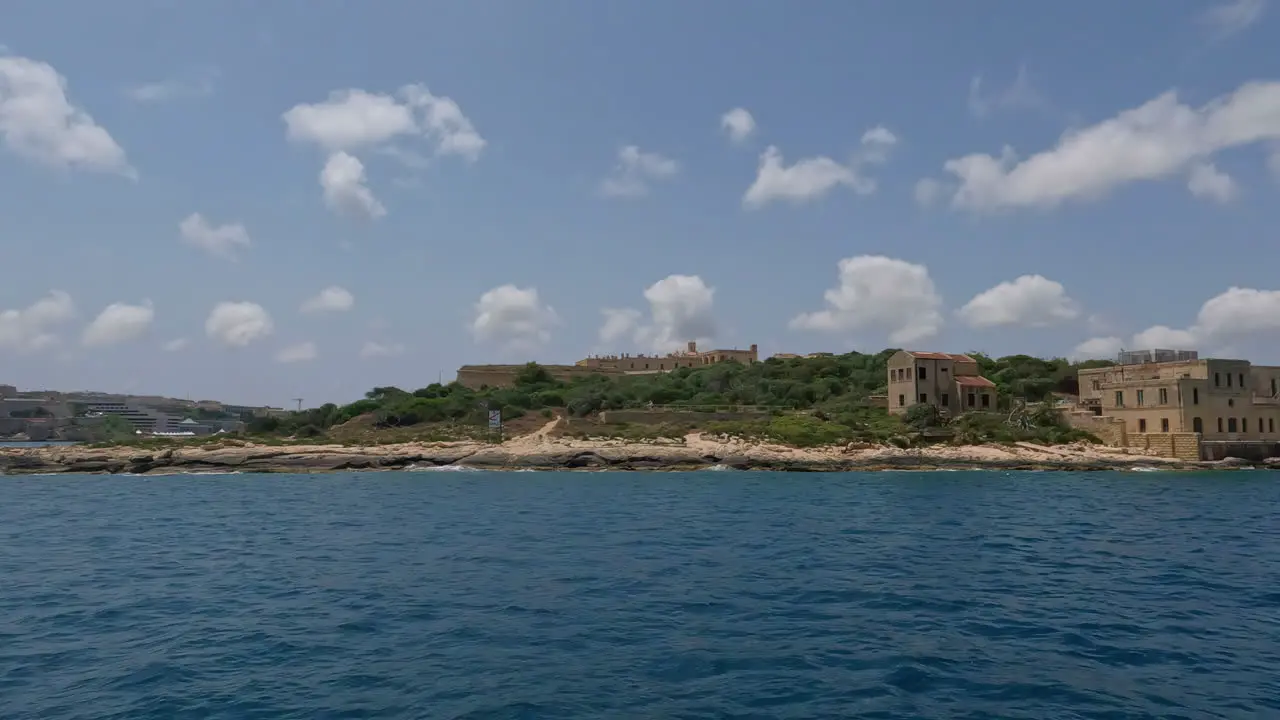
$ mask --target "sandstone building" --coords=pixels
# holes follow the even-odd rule
[[[944,412],[993,411],[997,408],[997,395],[995,385],[992,381],[980,375],[977,361],[969,355],[902,350],[888,358],[888,411],[892,414],[905,414],[913,404],[933,404]]]
[[[1156,433],[1196,433],[1206,442],[1280,442],[1280,366],[1254,366],[1247,360],[1195,358],[1162,362],[1142,362],[1079,370],[1080,402],[1083,407],[1122,426],[1125,435]]]

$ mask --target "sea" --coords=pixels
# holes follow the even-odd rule
[[[849,474],[416,472],[306,475],[62,476],[0,477],[0,717],[11,720],[686,718],[1094,719],[1280,718],[1280,474],[1260,470],[1223,473],[886,472]]]

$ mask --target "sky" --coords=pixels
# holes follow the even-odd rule
[[[1082,358],[1157,346],[1280,364],[1280,9],[1263,0],[1181,3],[872,2],[731,0],[620,2],[240,0],[10,0],[0,30],[0,382],[26,389],[95,390],[286,406],[351,401],[373,386],[425,387],[468,363],[571,363],[589,354],[758,345],[762,353],[876,351],[887,347]]]

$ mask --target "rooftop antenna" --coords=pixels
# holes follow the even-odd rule
[[[292,399],[297,405],[297,411],[301,413],[303,398],[294,398]]]

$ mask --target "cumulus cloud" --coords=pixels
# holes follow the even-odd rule
[[[57,342],[56,327],[74,318],[76,314],[75,306],[69,294],[59,290],[53,290],[45,297],[22,309],[11,309],[0,311],[0,350],[10,350],[22,352],[32,352],[46,348]]]
[[[224,345],[232,347],[244,347],[255,341],[270,335],[274,330],[274,325],[270,316],[262,306],[251,302],[221,302],[214,307],[205,323],[206,334],[212,339]]]
[[[1227,0],[1218,3],[1204,12],[1200,19],[1202,23],[1209,28],[1215,38],[1222,39],[1240,33],[1260,20],[1266,8],[1266,0]]]
[[[941,312],[942,300],[925,266],[883,256],[862,255],[839,260],[839,285],[823,293],[827,308],[797,316],[790,323],[792,328],[839,334],[873,331],[886,333],[893,344],[905,344],[923,340],[936,334],[944,323]]]
[[[49,166],[113,173],[136,179],[136,172],[129,164],[124,150],[85,110],[73,104],[67,97],[67,80],[49,64],[19,56],[7,55],[0,47],[0,132],[8,148],[16,154]]]
[[[332,312],[341,312],[349,310],[353,307],[355,300],[353,295],[345,289],[339,286],[331,286],[322,290],[316,295],[306,300],[301,307],[301,311],[305,313]]]
[[[623,198],[640,197],[648,194],[651,182],[671,178],[679,172],[679,162],[656,153],[642,152],[635,144],[619,148],[618,161],[611,174],[602,181],[600,187],[601,194],[607,197],[619,197]]]
[[[1163,325],[1154,326],[1134,335],[1133,346],[1140,349],[1160,348],[1179,349],[1199,349],[1207,346],[1218,347],[1235,343],[1246,343],[1263,337],[1280,335],[1280,290],[1264,290],[1248,288],[1233,287],[1206,301],[1201,307],[1193,324],[1186,328],[1173,328]]]
[[[737,107],[723,114],[721,118],[721,127],[728,135],[731,141],[739,143],[744,141],[753,134],[756,129],[756,123],[750,112],[743,108]]]
[[[458,155],[470,160],[478,158],[486,143],[455,101],[448,97],[432,95],[423,84],[403,86],[396,95],[373,93],[360,89],[333,90],[325,101],[312,104],[299,104],[282,114],[288,139],[298,142],[314,143],[331,153],[342,151],[350,152],[388,143],[398,139],[416,139],[426,142],[437,155]]]
[[[145,301],[141,304],[133,305],[122,303],[114,303],[103,309],[84,331],[82,339],[83,344],[90,347],[113,345],[136,340],[146,335],[150,328],[154,319],[154,310],[151,301]]]
[[[238,258],[239,251],[248,249],[252,244],[249,234],[243,225],[238,223],[230,223],[218,226],[213,225],[199,213],[192,213],[179,224],[181,239],[187,244],[202,250],[216,257],[234,261]]]
[[[1188,189],[1196,197],[1213,201],[1225,205],[1236,197],[1238,190],[1236,183],[1229,175],[1220,171],[1211,163],[1198,163],[1193,166],[1188,176]]]
[[[338,214],[368,220],[376,219],[385,215],[386,210],[367,185],[364,165],[359,159],[345,152],[338,151],[330,155],[319,176],[319,180],[326,205]]]
[[[531,349],[545,344],[549,341],[552,328],[560,323],[558,316],[552,307],[543,303],[536,288],[520,288],[512,284],[506,284],[494,288],[484,293],[475,305],[471,331],[477,341],[502,343],[513,349]]]
[[[315,359],[318,354],[316,346],[313,342],[308,341],[286,347],[278,351],[275,357],[277,362],[286,364],[290,363],[307,362]]]
[[[826,196],[835,187],[844,186],[860,195],[873,194],[877,188],[877,181],[864,175],[862,171],[867,165],[884,162],[899,139],[891,132],[881,125],[864,132],[859,151],[846,165],[826,156],[804,158],[787,167],[780,149],[771,145],[761,154],[756,178],[743,197],[743,206],[752,210],[778,200],[800,205]]]
[[[1070,354],[1070,359],[1074,362],[1099,359],[1114,359],[1123,348],[1123,342],[1120,337],[1110,336],[1104,337],[1095,337],[1084,341],[1075,347]]]
[[[628,342],[649,351],[662,353],[683,349],[688,342],[709,340],[716,335],[716,324],[714,316],[714,288],[709,287],[700,276],[672,274],[645,289],[643,295],[649,306],[649,317],[646,321],[643,312],[629,308],[609,308],[602,310],[605,320],[599,331],[600,342],[615,349],[620,343]]]
[[[1081,312],[1077,303],[1068,296],[1063,285],[1037,274],[1021,276],[1012,281],[1003,282],[976,295],[956,313],[968,325],[975,328],[988,328],[1005,326],[1044,327],[1073,320],[1079,317]]]
[[[185,349],[189,346],[189,340],[185,338],[176,338],[166,342],[161,346],[163,351],[168,352],[179,352]]]
[[[386,344],[373,341],[366,341],[362,347],[359,354],[361,358],[369,359],[374,358],[396,356],[403,354],[405,349],[402,344],[394,343]]]
[[[951,201],[952,207],[982,211],[1032,207],[1051,208],[1071,200],[1082,201],[1096,199],[1117,188],[1134,182],[1162,180],[1204,162],[1220,151],[1280,138],[1280,82],[1251,82],[1197,109],[1181,103],[1173,90],[1101,123],[1064,134],[1055,147],[1020,161],[1011,147],[1005,147],[999,158],[981,153],[948,160],[943,167],[957,179]]]

